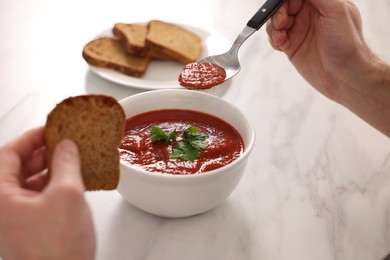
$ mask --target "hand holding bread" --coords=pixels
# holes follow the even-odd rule
[[[123,109],[116,100],[112,97],[101,95],[81,95],[83,96],[70,97],[59,103],[49,114],[47,118],[45,134],[45,140],[47,152],[49,169],[49,175],[51,162],[55,146],[63,139],[69,139],[75,142],[78,147],[81,159],[81,170],[84,183],[86,190],[111,190],[116,189],[119,179],[119,153],[118,148],[124,133],[125,125],[125,115]]]

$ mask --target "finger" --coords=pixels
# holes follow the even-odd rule
[[[50,166],[50,180],[48,184],[48,190],[57,188],[61,186],[68,187],[72,187],[79,191],[83,191],[85,190],[83,182],[81,175],[81,164],[77,145],[73,141],[65,139],[58,143],[55,148],[52,160],[52,164]]]
[[[23,178],[21,173],[22,171],[22,163],[19,156],[15,151],[10,149],[3,148],[1,149],[0,150],[0,182],[1,184],[6,183],[7,186],[12,188],[17,187],[21,187],[23,182]]]
[[[288,36],[286,31],[284,30],[282,31],[274,31],[272,36],[274,44],[280,48],[280,50],[284,51],[285,50],[284,45],[285,47],[287,40],[288,42]]]
[[[42,172],[45,168],[46,170],[46,149],[45,147],[41,147],[33,153],[25,164],[23,171],[24,171],[24,176],[26,179],[36,174],[37,173]]]
[[[39,191],[39,192],[42,191],[44,189],[48,182],[48,176],[47,171],[42,171],[32,176],[26,180],[25,184],[25,188],[30,189],[28,190]]]
[[[272,34],[275,29],[274,30],[272,22],[267,22],[266,27],[266,31],[268,35],[268,38],[269,42],[274,49],[276,50],[280,50],[276,44],[274,42],[272,38]]]
[[[295,23],[295,16],[291,15],[289,15],[286,20],[284,26],[285,27],[287,31],[293,27]]]
[[[285,2],[272,16],[270,20],[274,28],[280,30],[285,29],[286,20],[288,19],[288,2]]]
[[[270,37],[268,37],[269,42],[273,48],[274,49],[278,51],[281,51],[279,47],[273,44],[273,43]]]
[[[288,54],[291,42],[290,41],[288,38],[288,36],[286,35],[283,36],[284,32],[280,32],[280,40],[277,40],[277,45],[275,42],[271,37],[268,38],[271,45],[275,50],[284,52],[287,54]],[[283,40],[284,39],[286,40]]]
[[[276,29],[281,29],[285,28],[286,23],[289,16],[294,16],[298,14],[301,10],[303,6],[303,0],[289,0],[291,1],[286,1],[275,13],[271,18],[272,21]]]
[[[291,0],[289,1],[284,3],[275,13],[270,19],[275,29],[281,30],[285,29],[286,30],[290,29],[294,23],[295,17],[299,12],[302,8],[303,5],[302,0]]]
[[[4,196],[8,197],[11,196],[15,197],[16,196],[27,196],[29,197],[37,194],[35,193],[37,192],[24,188],[24,179],[21,174],[22,168],[22,163],[19,156],[15,151],[8,149],[0,149],[0,201],[2,201]]]
[[[276,30],[273,23],[270,21],[269,20],[266,24],[266,32],[268,35],[271,41],[272,41],[272,35],[273,31],[275,31]]]
[[[273,25],[272,23],[268,23],[266,27],[267,35],[268,33],[270,43],[273,48],[280,51],[281,49],[282,51],[281,46],[284,46],[286,41],[288,41],[288,37],[287,32],[286,30],[276,30]]]
[[[44,146],[44,127],[42,126],[43,127],[38,127],[28,131],[18,138],[12,141],[6,145],[5,144],[4,149],[9,149],[15,151],[18,155],[21,158],[22,162],[26,161],[29,156],[33,153],[33,151],[43,146]]]
[[[292,15],[294,16],[299,13],[303,6],[303,0],[290,0],[289,2],[288,0],[288,4],[287,11],[288,15]],[[328,0],[327,0],[325,1],[330,1]]]
[[[42,170],[46,168],[45,152],[45,148],[41,146],[41,148],[34,152],[28,162],[24,165],[19,156],[14,150],[8,149],[1,149],[0,152],[0,182],[6,182],[8,186],[12,187],[25,188],[30,189],[28,179],[30,176],[34,176],[38,173],[42,172]],[[43,184],[46,182],[39,182]]]

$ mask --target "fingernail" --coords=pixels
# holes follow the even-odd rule
[[[280,24],[281,24],[283,19],[283,15],[278,12],[273,16],[273,22],[275,27],[278,28],[279,28]]]
[[[273,30],[271,34],[272,40],[275,44],[279,43],[277,42],[279,34],[279,31],[275,30]]]
[[[68,139],[65,139],[58,143],[58,148],[62,150],[64,152],[69,155],[73,155],[77,154],[77,146],[73,141]]]
[[[281,51],[285,52],[288,48],[288,42],[284,42],[286,43],[281,44],[279,47]]]

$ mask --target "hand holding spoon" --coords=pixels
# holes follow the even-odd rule
[[[267,0],[260,8],[250,20],[238,36],[229,51],[223,54],[206,57],[188,65],[184,68],[179,77],[179,81],[182,86],[193,89],[207,89],[220,84],[236,75],[240,70],[241,68],[238,57],[238,53],[239,49],[246,39],[262,27],[262,26],[283,3],[286,0]]]

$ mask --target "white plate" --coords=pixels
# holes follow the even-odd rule
[[[89,65],[91,70],[98,75],[108,80],[125,86],[147,90],[178,88],[182,88],[179,83],[178,80],[179,75],[185,65],[174,61],[168,61],[152,60],[149,65],[146,72],[143,77],[134,77],[123,74],[116,71],[93,66]],[[178,24],[180,26],[197,34],[202,39],[203,45],[203,49],[201,54],[201,58],[210,55],[220,54],[226,52],[230,47],[228,41],[219,35],[207,31],[202,29],[186,25]],[[107,29],[96,36],[96,37],[109,36],[113,36],[111,29]]]

